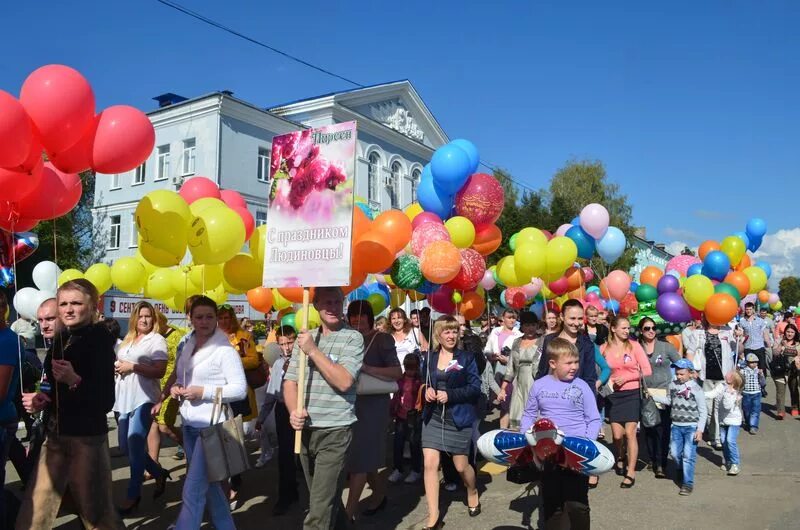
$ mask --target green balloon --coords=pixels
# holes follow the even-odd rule
[[[424,280],[420,267],[419,259],[415,256],[406,254],[399,257],[394,263],[391,269],[391,277],[394,284],[401,289],[415,290],[423,284]]]
[[[795,310],[794,309],[796,315],[800,315],[800,306],[798,307],[796,307]]]
[[[509,248],[513,253],[516,249],[516,244],[519,233],[515,233],[510,237],[509,242]]]
[[[638,286],[635,294],[637,301],[642,302],[646,302],[654,300],[658,298],[658,293],[656,288],[648,284],[642,284]]]
[[[741,297],[738,289],[734,286],[728,283],[721,283],[716,285],[714,289],[714,293],[725,293],[731,295],[736,301],[738,305],[741,301]]]
[[[386,307],[386,300],[384,296],[379,293],[371,293],[367,299],[368,303],[369,303],[373,310],[373,314],[376,316],[382,312]]]
[[[289,326],[297,330],[296,323],[296,316],[293,312],[282,317],[281,322],[281,326]]]

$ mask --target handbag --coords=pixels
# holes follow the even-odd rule
[[[770,372],[773,378],[780,378],[785,376],[788,371],[788,365],[786,357],[782,354],[774,354],[771,361],[769,365]]]
[[[216,390],[211,417],[210,426],[200,432],[209,482],[216,482],[224,480],[248,470],[250,465],[246,448],[241,416],[232,416],[229,406],[222,404],[222,390],[219,386]],[[226,415],[227,419],[221,423],[217,423],[221,417],[223,407],[227,410]]]
[[[647,428],[655,427],[661,423],[661,415],[656,403],[648,391],[644,378],[640,368],[640,392],[641,396],[640,415],[640,420],[642,425]]]
[[[268,383],[268,373],[262,356],[259,354],[260,361],[258,367],[250,370],[246,370],[245,373],[246,380],[249,387],[254,390],[263,386]]]
[[[363,372],[358,375],[356,390],[357,395],[376,395],[391,394],[397,392],[399,388],[397,381],[387,381]],[[378,333],[375,333],[364,351],[368,351],[374,340]]]

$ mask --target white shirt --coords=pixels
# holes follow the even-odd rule
[[[194,401],[185,400],[181,401],[180,412],[183,425],[198,428],[206,427],[211,424],[214,399],[217,387],[222,389],[222,402],[227,403],[244,399],[247,394],[247,385],[241,360],[236,350],[231,346],[226,334],[217,329],[204,345],[196,350],[196,335],[192,335],[183,348],[176,365],[176,383],[185,387],[201,385],[204,389],[202,398]],[[221,414],[219,421],[225,421],[225,414]]]
[[[403,362],[406,355],[420,350],[420,344],[418,335],[419,331],[418,329],[412,327],[410,331],[406,334],[405,338],[399,341],[395,338],[395,347],[398,360],[403,371],[404,371],[404,366]]]
[[[157,403],[160,395],[160,378],[149,378],[133,372],[123,376],[116,376],[116,383],[115,392],[116,398],[113,410],[122,414],[130,413],[145,403]],[[134,364],[149,365],[159,361],[167,362],[167,345],[165,339],[154,331],[142,337],[138,342],[123,343],[117,347],[117,361],[129,361]]]

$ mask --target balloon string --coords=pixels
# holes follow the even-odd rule
[[[58,261],[56,220],[54,219],[50,222],[52,223],[53,237],[53,259],[58,271]],[[59,395],[58,382],[56,381],[50,387],[54,389],[55,399],[55,404],[56,416],[59,417]],[[56,334],[59,345],[59,350],[61,354],[61,360],[65,359],[64,358],[63,334],[58,330]],[[51,369],[52,367],[52,360],[55,356],[55,341],[52,346],[51,363]],[[60,433],[60,422],[56,420],[56,432],[58,436]]]
[[[16,247],[14,236],[15,232],[15,221],[12,217],[11,222],[11,226],[12,242],[14,243],[12,246],[12,265],[14,288],[15,295],[18,292],[17,270]],[[17,336],[18,352],[18,364],[20,372],[20,382],[19,386],[20,398],[23,394],[23,387],[24,385],[22,367],[22,338]],[[6,318],[4,314],[2,318]]]

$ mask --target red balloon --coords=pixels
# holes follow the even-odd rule
[[[451,288],[456,290],[469,291],[477,287],[483,277],[486,270],[486,264],[482,255],[474,250],[469,248],[460,250],[461,258],[461,268],[456,277],[447,284]]]
[[[188,204],[191,204],[195,201],[201,198],[211,197],[212,198],[221,199],[221,193],[217,185],[209,177],[196,176],[185,181],[178,193],[185,199]]]
[[[639,305],[635,295],[636,294],[628,292],[620,303],[619,314],[622,316],[627,316],[637,312]]]
[[[12,218],[7,211],[0,211],[0,229],[10,232],[24,232],[32,230],[37,225],[39,221],[38,219],[22,218],[18,218],[12,224]]]
[[[521,287],[513,287],[505,290],[505,299],[506,305],[515,309],[520,309],[524,307],[526,299],[524,291]]]
[[[38,186],[23,197],[18,204],[18,210],[21,217],[34,218],[44,220],[54,219],[62,216],[71,211],[79,202],[82,192],[82,184],[79,175],[60,171],[47,162],[42,173],[42,178]]]
[[[504,191],[497,179],[490,175],[477,173],[469,177],[464,185],[457,194],[455,200],[455,207],[458,215],[466,217],[476,226],[494,223],[500,217],[504,204]]]
[[[36,128],[38,135],[48,152],[57,154],[69,148],[79,141],[95,116],[95,98],[91,87],[87,80],[77,71],[64,65],[53,64],[41,67],[30,74],[23,84],[20,94],[20,100]]]
[[[0,188],[2,195],[4,201],[15,203],[19,201],[34,189],[38,187],[42,179],[44,163],[40,156],[39,162],[31,172],[21,172],[4,169],[0,169]]]
[[[569,289],[569,280],[566,276],[562,276],[562,277],[548,284],[549,289],[557,296],[560,296],[566,293]]]
[[[138,109],[124,105],[118,105],[107,108],[98,115],[96,129],[92,151],[92,166],[97,172],[108,174],[121,173],[132,170],[143,163],[149,156],[153,150],[155,142],[155,132],[152,124],[147,116]]]
[[[551,240],[553,238],[553,234],[550,231],[542,229],[541,232],[546,236],[548,240]]]
[[[6,168],[16,171],[32,173],[43,163],[43,148],[41,143],[38,138],[34,135],[28,152],[25,160],[22,164],[13,168]]]
[[[48,157],[54,166],[60,170],[67,173],[80,173],[92,167],[92,150],[99,116],[95,118],[92,123],[78,142],[69,148],[59,153],[54,153],[48,152]]]
[[[412,221],[412,229],[415,229],[420,226],[427,223],[433,223],[443,225],[443,223],[440,217],[434,213],[430,212],[422,212],[416,215]]]
[[[234,190],[227,189],[225,190],[220,190],[220,199],[227,205],[232,208],[236,207],[247,208],[247,204],[245,200],[240,193]]]
[[[442,286],[441,288],[428,296],[428,301],[431,307],[436,311],[447,314],[451,314],[455,312],[455,304],[452,299],[453,290],[446,286]]]
[[[249,240],[255,228],[255,223],[254,219],[252,215],[246,207],[242,208],[241,206],[231,207],[232,211],[233,210],[241,217],[244,224],[246,235],[245,241]]]
[[[26,159],[30,149],[33,138],[33,131],[30,120],[22,104],[15,98],[7,92],[0,90],[0,167],[15,167],[21,165]]]

